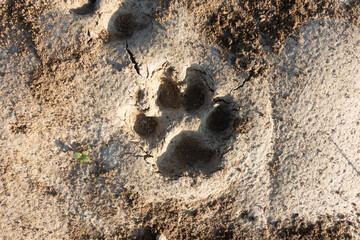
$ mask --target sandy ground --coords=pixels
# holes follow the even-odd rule
[[[360,1],[329,0],[247,0],[239,1],[211,0],[207,1],[77,0],[30,1],[0,0],[1,7],[0,44],[0,239],[360,239],[360,72]],[[90,162],[81,162],[74,157],[74,152],[89,151]]]

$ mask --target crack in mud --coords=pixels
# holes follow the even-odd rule
[[[140,71],[139,65],[138,64],[135,58],[133,53],[132,53],[128,47],[128,43],[126,41],[126,46],[125,48],[129,56],[131,61],[134,65],[134,67],[137,73],[141,76]]]

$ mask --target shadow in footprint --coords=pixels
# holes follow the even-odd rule
[[[137,115],[136,118],[133,128],[135,132],[139,135],[143,137],[147,137],[152,135],[155,133],[158,123],[155,117],[149,117],[142,113],[141,113]]]
[[[108,31],[112,40],[126,40],[132,37],[135,32],[141,31],[147,28],[151,24],[152,20],[147,14],[140,12],[136,12],[132,11],[131,7],[127,6],[130,4],[123,4],[112,16],[109,22],[108,27]]]
[[[201,173],[204,175],[209,175],[215,171],[219,169],[219,159],[215,150],[211,149],[206,145],[202,139],[201,135],[196,132],[190,131],[183,131],[172,139],[168,146],[167,150],[159,157],[157,161],[157,165],[159,170],[164,176],[169,177],[179,177],[186,172],[190,175],[196,176]]]
[[[98,1],[96,0],[88,0],[88,3],[78,8],[72,9],[70,11],[76,14],[81,15],[93,14],[96,10],[97,6],[96,2]]]
[[[209,99],[209,88],[205,85],[207,85],[206,78],[206,73],[193,67],[189,67],[186,71],[186,75],[185,79],[187,86],[184,92],[183,97],[183,104],[184,108],[187,112],[194,113],[207,103]]]
[[[180,89],[178,87],[176,82],[169,76],[165,75],[161,77],[161,83],[158,90],[157,95],[158,96],[156,101],[158,106],[164,109],[177,109],[181,107],[182,100],[181,99]]]
[[[214,134],[219,134],[226,133],[230,130],[233,125],[234,120],[234,116],[232,112],[230,105],[225,103],[221,103],[213,109],[208,116],[205,124],[207,129],[211,131]]]

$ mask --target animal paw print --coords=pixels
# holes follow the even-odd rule
[[[154,95],[140,91],[138,95],[138,107],[143,107],[144,111],[139,111],[133,124],[133,130],[142,138],[152,143],[154,148],[163,144],[164,146],[159,152],[155,154],[156,165],[160,173],[167,177],[179,177],[185,175],[196,176],[200,174],[208,175],[220,169],[221,159],[221,152],[219,149],[229,135],[231,135],[235,118],[231,104],[221,99],[212,99],[212,93],[207,81],[209,78],[205,72],[195,67],[189,67],[186,72],[185,81],[179,82],[172,75],[172,67],[165,71],[149,83],[148,92],[151,86],[157,86],[157,91],[153,88]],[[154,107],[158,108],[160,115],[156,117],[143,113]],[[145,100],[145,95],[149,95],[150,102]]]

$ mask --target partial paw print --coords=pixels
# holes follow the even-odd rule
[[[151,17],[147,14],[140,11],[133,5],[129,3],[123,3],[119,9],[112,15],[108,25],[108,31],[112,40],[131,40],[136,34],[140,34],[151,25],[152,21]]]
[[[71,8],[71,12],[72,12],[79,15],[84,15],[93,14],[96,10],[98,6],[97,5],[97,0],[88,0],[88,2],[80,7],[72,9]]]
[[[165,70],[160,70],[151,77],[143,88],[138,91],[137,98],[137,111],[133,114],[132,127],[133,131],[148,144],[146,152],[154,158],[154,165],[163,176],[174,178],[185,175],[194,176],[203,175],[208,176],[221,168],[221,161],[225,144],[234,131],[234,125],[236,117],[234,106],[228,96],[213,98],[213,91],[209,84],[209,76],[198,67],[193,66],[186,69],[185,81],[177,81],[173,68],[169,67]]]

